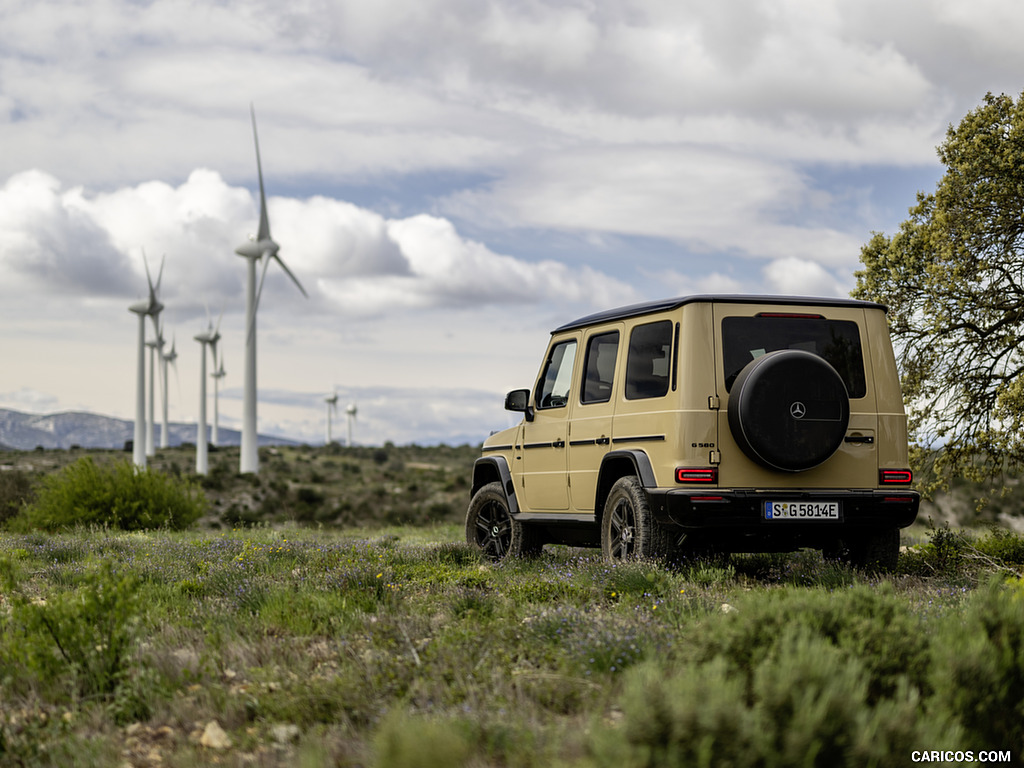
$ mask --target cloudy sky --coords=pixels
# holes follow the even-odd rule
[[[220,315],[226,368],[221,423],[239,426],[245,262],[232,252],[257,228],[256,171],[249,108],[256,108],[272,232],[283,258],[310,295],[306,300],[274,264],[268,276],[259,314],[260,431],[316,442],[323,439],[326,393],[358,405],[357,442],[473,442],[510,423],[500,404],[505,390],[531,385],[551,328],[591,311],[648,299],[708,291],[847,295],[861,248],[873,231],[894,231],[919,190],[931,191],[942,172],[934,153],[946,130],[992,91],[1018,95],[1024,87],[1024,6],[1016,0],[700,0],[150,0],[4,0],[0,13],[0,406],[41,413],[80,409],[133,418],[136,322],[126,309],[146,293],[144,252],[156,277],[163,256],[164,335],[176,342],[178,369],[169,386],[172,420],[193,420],[198,412],[199,345],[191,338]]]

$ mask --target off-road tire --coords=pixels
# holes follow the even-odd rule
[[[509,557],[534,557],[542,551],[543,541],[535,528],[517,521],[511,517],[503,488],[500,482],[493,482],[480,488],[472,498],[467,513],[465,530],[467,543],[480,551],[490,560],[498,562]]]
[[[888,528],[858,535],[848,546],[848,558],[851,564],[866,571],[887,572],[894,571],[898,563],[899,551],[899,530],[895,528]]]
[[[670,551],[670,539],[665,530],[657,523],[652,514],[646,493],[636,476],[624,476],[613,485],[605,502],[601,526],[601,545],[604,558],[612,562],[646,559],[664,559]]]

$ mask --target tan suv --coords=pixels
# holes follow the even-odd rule
[[[689,551],[752,552],[812,547],[861,565],[895,566],[901,529],[913,523],[920,497],[911,487],[905,412],[884,307],[874,303],[838,299],[710,295],[684,297],[625,307],[584,317],[554,330],[534,388],[510,391],[504,406],[525,416],[519,425],[490,436],[475,464],[466,527],[467,541],[495,559],[538,553],[546,542],[600,547],[608,559],[661,558]]]

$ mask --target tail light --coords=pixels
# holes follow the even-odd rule
[[[879,473],[879,481],[881,486],[910,485],[913,481],[913,472],[909,469],[882,469]]]
[[[682,467],[676,469],[675,477],[678,483],[689,484],[696,484],[709,485],[717,483],[717,468],[688,468]]]

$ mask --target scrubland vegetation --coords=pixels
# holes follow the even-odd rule
[[[167,506],[165,482],[188,504],[203,506],[189,530],[93,524],[51,532],[27,523],[26,503],[41,504],[60,469],[10,469],[1,478],[28,478],[0,485],[0,510],[14,508],[0,537],[0,764],[17,766],[468,766],[611,768],[638,766],[908,766],[913,750],[1003,750],[1019,762],[1024,748],[1024,539],[1007,529],[916,528],[907,533],[897,572],[881,575],[857,571],[810,552],[694,560],[667,568],[655,563],[606,564],[595,551],[549,546],[539,558],[491,565],[462,543],[460,519],[468,493],[468,467],[459,449],[388,449],[386,457],[300,449],[266,457],[260,480],[226,473],[201,480],[167,467],[147,486]],[[18,458],[61,461],[66,484],[104,487],[104,476],[64,458],[28,453]],[[380,504],[381,518],[361,517],[361,501]]]

